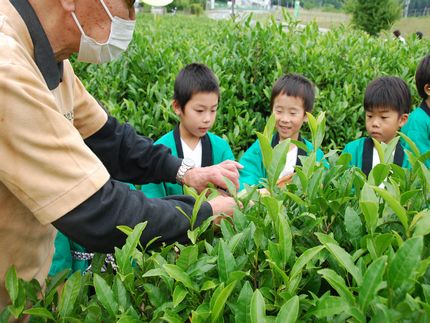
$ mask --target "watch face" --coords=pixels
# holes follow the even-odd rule
[[[183,161],[182,161],[185,166],[190,167],[194,167],[195,165],[195,163],[193,159],[189,158],[184,158]]]

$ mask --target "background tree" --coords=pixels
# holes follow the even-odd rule
[[[383,30],[388,30],[396,20],[400,19],[402,14],[402,3],[398,0],[375,0],[371,1],[365,0],[349,0],[345,7],[346,11],[352,14],[352,24],[356,27],[367,32],[371,35],[378,35]]]

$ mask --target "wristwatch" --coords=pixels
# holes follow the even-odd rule
[[[193,159],[189,158],[184,158],[182,161],[181,166],[180,166],[176,175],[176,182],[182,185],[184,184],[184,177],[187,171],[194,168],[195,167],[195,163]]]

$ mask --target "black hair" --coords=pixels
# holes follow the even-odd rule
[[[386,107],[397,112],[401,115],[410,113],[411,103],[411,94],[408,86],[405,81],[397,77],[389,76],[387,77],[381,77],[374,80],[367,86],[364,98],[364,107],[366,111],[373,111],[373,109],[378,108]]]
[[[206,65],[198,63],[193,63],[184,67],[178,74],[175,80],[174,87],[174,100],[176,100],[182,110],[194,94],[202,92],[209,93],[216,93],[219,100],[220,92],[218,81],[214,74]]]
[[[396,37],[399,37],[401,34],[400,30],[394,30],[393,33]]]
[[[279,78],[275,83],[272,90],[270,105],[273,110],[274,101],[277,96],[281,94],[284,94],[288,96],[297,97],[303,100],[304,107],[306,112],[310,112],[312,111],[315,98],[315,92],[313,83],[309,80],[303,76],[298,74],[287,74]]]
[[[415,78],[417,90],[420,96],[425,101],[428,97],[424,90],[425,85],[428,84],[430,87],[430,54],[429,54],[421,60],[420,64],[418,66],[416,71]]]
[[[418,39],[422,39],[423,37],[423,33],[420,31],[418,31],[415,33]]]

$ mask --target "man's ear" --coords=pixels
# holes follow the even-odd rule
[[[68,12],[74,12],[75,10],[75,0],[59,0],[60,3],[64,10]]]
[[[177,116],[181,116],[182,112],[181,106],[180,105],[178,101],[177,100],[173,100],[172,102],[172,106],[174,111]]]
[[[406,114],[402,114],[399,119],[399,127],[403,127],[406,123],[408,119],[408,117],[409,115],[405,113]]]

